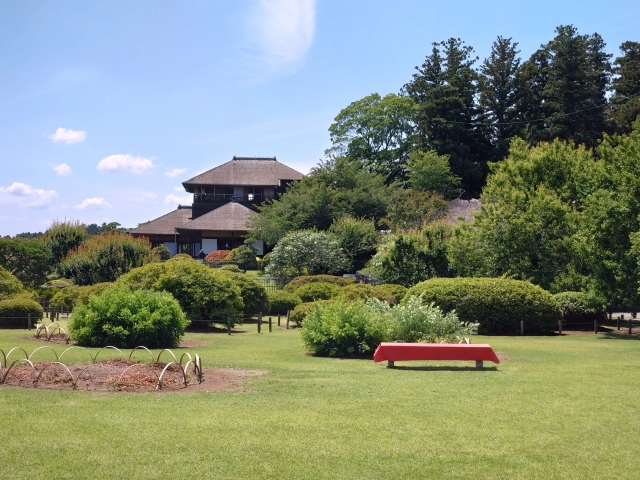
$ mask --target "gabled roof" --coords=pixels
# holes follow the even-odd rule
[[[137,235],[174,235],[175,232],[175,228],[186,223],[191,219],[192,211],[191,206],[179,206],[177,209],[169,213],[149,222],[129,231],[129,233]]]
[[[275,157],[271,158],[261,157],[236,157],[234,156],[232,160],[183,182],[186,189],[190,185],[227,185],[250,186],[278,186],[280,180],[298,180],[302,179],[303,175],[295,170],[277,161]]]
[[[178,230],[207,230],[230,231],[247,231],[247,221],[257,213],[239,203],[234,202],[230,202],[201,216],[179,227]]]

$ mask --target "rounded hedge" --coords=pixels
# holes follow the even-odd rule
[[[26,328],[29,314],[31,314],[33,325],[43,317],[43,309],[40,304],[26,297],[20,296],[0,301],[0,327],[19,327]]]
[[[8,298],[23,291],[24,288],[21,282],[12,274],[7,270],[1,267],[0,268],[0,299]]]
[[[315,303],[313,302],[309,302],[305,303],[301,303],[298,305],[291,311],[289,319],[292,322],[299,326],[301,326],[308,312],[314,307]]]
[[[321,300],[327,300],[337,295],[340,291],[340,287],[331,283],[321,282],[314,282],[301,286],[293,292],[304,302],[311,302]]]
[[[406,302],[409,297],[424,294],[423,302],[427,304],[433,302],[445,312],[455,310],[460,320],[464,322],[479,323],[478,333],[482,335],[499,334],[520,334],[520,321],[524,319],[524,329],[526,334],[549,334],[557,327],[561,312],[551,294],[547,291],[526,281],[492,278],[435,278],[417,284],[408,291],[402,302]]]
[[[261,285],[247,276],[243,273],[238,273],[234,271],[224,270],[224,266],[221,270],[223,274],[232,280],[240,289],[241,295],[244,305],[243,313],[250,315],[261,312],[266,313],[270,310],[269,299],[266,289]]]
[[[552,295],[562,313],[563,319],[563,323],[591,323],[595,320],[601,321],[606,319],[606,313],[604,307],[597,302],[591,295],[583,292],[563,292]]]
[[[269,291],[267,293],[269,301],[271,314],[286,314],[286,312],[294,310],[296,306],[303,302],[296,294],[282,291]]]
[[[310,283],[319,282],[330,283],[342,287],[354,283],[356,279],[323,274],[319,275],[314,275],[300,276],[296,277],[284,287],[283,291],[293,292],[300,287]]]
[[[69,334],[80,346],[95,347],[114,346],[120,348],[133,348],[137,346],[144,346],[148,348],[173,348],[178,346],[189,322],[182,311],[178,303],[169,292],[154,292],[147,290],[132,290],[125,285],[120,285],[107,290],[100,295],[90,297],[88,303],[77,308],[69,323]]]
[[[403,299],[406,294],[408,290],[405,286],[397,284],[382,284],[380,285],[376,285],[374,288],[376,294],[375,297],[381,300],[385,301],[391,305],[394,305],[398,303]]]
[[[352,284],[344,287],[340,289],[336,297],[342,299],[349,301],[355,301],[363,299],[372,298],[378,298],[375,288],[371,285],[367,284]]]

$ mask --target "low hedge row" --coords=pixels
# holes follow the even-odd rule
[[[296,294],[282,291],[267,291],[270,307],[270,314],[284,314],[295,309],[302,301]]]
[[[563,319],[563,323],[567,324],[574,323],[592,323],[594,320],[601,321],[606,319],[606,313],[604,307],[592,296],[586,293],[580,292],[564,292],[552,295],[562,313]]]
[[[299,288],[310,283],[319,282],[331,283],[340,287],[355,283],[355,278],[348,278],[330,275],[320,274],[322,275],[309,275],[296,277],[285,286],[283,290],[289,292],[294,292]]]
[[[27,328],[28,314],[31,314],[33,325],[43,317],[43,309],[39,303],[24,297],[17,297],[0,301],[0,327],[10,327]]]
[[[479,323],[478,333],[483,335],[502,334],[520,334],[520,321],[524,320],[525,334],[547,334],[552,332],[557,326],[562,314],[551,294],[547,291],[526,281],[492,278],[434,278],[417,284],[409,290],[403,300],[405,303],[410,296],[423,294],[423,303],[433,302],[445,312],[455,310],[460,320],[464,322]]]

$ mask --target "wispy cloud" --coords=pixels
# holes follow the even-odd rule
[[[192,200],[191,195],[179,196],[174,194],[170,194],[166,196],[164,200],[164,204],[170,205],[171,204],[177,205],[180,204],[188,204],[192,202]]]
[[[157,194],[150,192],[148,192],[144,191],[135,196],[127,197],[127,201],[140,203],[153,202],[158,196]]]
[[[146,173],[155,168],[152,159],[150,159],[138,156],[135,157],[128,154],[117,154],[115,155],[111,155],[101,160],[97,166],[97,169],[103,171],[126,171],[138,174]]]
[[[175,168],[171,170],[166,172],[165,171],[165,176],[173,178],[185,172],[186,172],[187,169],[185,168]]]
[[[94,197],[90,198],[86,198],[81,204],[75,206],[74,208],[79,209],[94,209],[107,208],[111,208],[111,206],[104,198],[100,197]]]
[[[63,163],[64,164],[55,165],[52,167],[53,169],[58,175],[63,176],[67,176],[71,174],[72,170],[68,165]]]
[[[57,143],[63,143],[68,145],[81,142],[86,139],[86,131],[77,131],[69,129],[62,128],[58,128],[54,134],[49,135],[50,139]]]
[[[0,187],[0,204],[14,204],[31,207],[41,207],[49,205],[57,195],[56,191],[36,188],[30,185],[18,182],[14,182],[13,184],[7,187]]]
[[[313,42],[315,31],[315,0],[258,0],[250,18],[250,30],[253,34],[251,41],[253,49],[260,60],[274,71],[296,67],[302,62]]]

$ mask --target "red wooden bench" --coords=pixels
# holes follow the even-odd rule
[[[426,360],[447,360],[476,361],[476,368],[483,369],[483,361],[491,361],[499,365],[500,362],[490,345],[486,344],[436,344],[414,343],[389,343],[383,342],[377,348],[374,354],[374,362],[388,361],[388,368],[393,368],[395,361]]]

